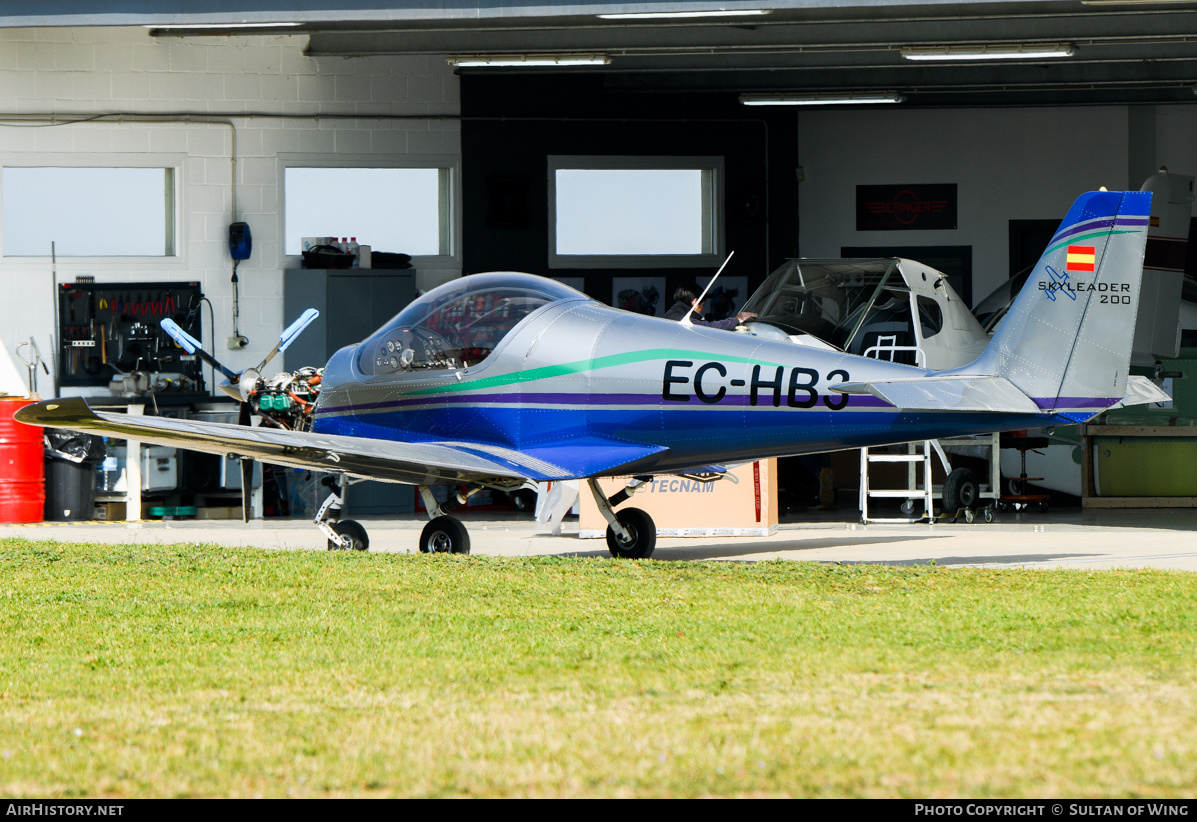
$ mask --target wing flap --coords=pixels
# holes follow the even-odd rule
[[[928,411],[964,411],[1037,414],[1043,412],[1034,402],[1008,380],[994,376],[950,376],[848,383],[832,387],[842,393],[855,394],[870,394],[901,410]]]

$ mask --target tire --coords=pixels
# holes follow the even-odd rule
[[[942,501],[944,511],[953,512],[963,509],[971,509],[976,503],[979,497],[979,483],[975,474],[967,468],[959,468],[950,473],[943,484]]]
[[[986,507],[988,508],[983,509],[982,514],[983,518],[986,523],[992,523],[994,520],[994,513],[992,508]]]
[[[649,514],[640,509],[631,508],[617,512],[616,516],[621,525],[631,532],[632,540],[626,544],[621,542],[610,525],[606,532],[606,539],[610,553],[616,558],[633,559],[648,559],[655,549],[656,533],[655,524]]]
[[[467,529],[460,521],[453,517],[447,516],[439,516],[430,521],[424,528],[420,537],[419,548],[420,553],[439,553],[470,554],[470,541]]]
[[[520,512],[526,512],[534,509],[536,502],[536,494],[526,490],[518,490],[509,495],[514,508]]]
[[[329,523],[332,530],[341,536],[349,538],[350,544],[345,548],[363,551],[368,550],[369,540],[366,530],[359,522],[352,520]],[[329,539],[328,544],[328,550],[340,550],[341,547]]]

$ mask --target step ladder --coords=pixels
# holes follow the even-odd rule
[[[931,481],[930,455],[933,449],[938,452],[946,467],[946,455],[934,440],[905,443],[904,453],[894,451],[895,446],[861,448],[861,458],[859,502],[863,522],[898,522],[909,523],[924,520],[934,523],[933,498],[934,490]],[[898,352],[913,352],[917,367],[926,367],[926,354],[919,346],[898,346],[897,335],[878,335],[875,344],[864,351],[863,357],[894,362]],[[899,489],[873,489],[869,479],[869,465],[876,463],[907,463],[907,487]],[[923,514],[917,517],[907,516],[899,518],[869,516],[867,501],[871,498],[899,498],[908,500],[903,509],[913,513],[913,502],[921,498],[924,504]],[[923,484],[921,488],[917,485],[917,466],[921,461]]]
[[[906,443],[900,451],[892,450],[893,446],[860,448],[861,458],[859,504],[863,522],[895,522],[910,523],[924,520],[934,523],[934,490],[931,480],[931,453],[939,448],[933,440]],[[901,488],[875,488],[870,480],[869,465],[906,463],[906,486]],[[868,504],[870,498],[907,499],[910,514],[902,517],[883,517],[870,515]],[[921,499],[923,503],[923,513],[913,517],[913,503]],[[918,463],[922,463],[921,488],[919,484]]]

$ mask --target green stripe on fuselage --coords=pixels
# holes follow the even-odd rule
[[[697,351],[682,351],[671,349],[653,349],[604,356],[592,359],[531,369],[524,371],[428,388],[410,392],[409,396],[457,392],[470,390],[485,389],[530,382],[589,371],[657,360],[682,358],[714,360],[727,363],[742,363],[781,367],[781,363],[766,362],[745,357]]]

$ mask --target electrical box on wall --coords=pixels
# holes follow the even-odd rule
[[[229,237],[230,253],[233,260],[242,261],[249,259],[252,252],[252,236],[249,225],[244,222],[236,222],[229,225]]]

